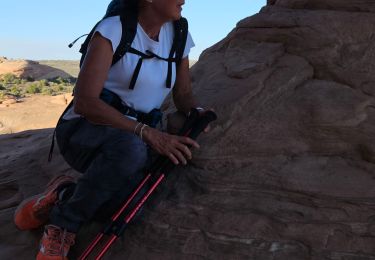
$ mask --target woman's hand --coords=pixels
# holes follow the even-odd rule
[[[189,161],[192,157],[192,154],[188,146],[198,148],[200,147],[198,143],[192,139],[188,137],[184,137],[165,133],[153,128],[148,127],[143,130],[143,139],[146,143],[150,145],[150,147],[160,154],[168,157],[173,163],[177,165],[177,164],[181,163],[185,165],[187,162],[187,158]]]

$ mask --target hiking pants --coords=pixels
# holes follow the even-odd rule
[[[129,132],[107,126],[99,125],[95,125],[82,118],[67,120],[61,120],[56,128],[56,138],[60,151],[64,158],[71,167],[84,174],[78,180],[77,184],[71,197],[55,205],[51,212],[50,217],[51,224],[64,228],[71,232],[77,233],[82,224],[91,220],[104,209],[109,216],[121,206],[124,201],[145,176],[144,170],[148,167],[151,161],[151,149],[137,136]]]

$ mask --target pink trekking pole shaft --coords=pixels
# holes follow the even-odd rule
[[[132,193],[121,208],[112,216],[109,225],[105,228],[103,232],[100,232],[84,251],[79,258],[79,260],[83,260],[87,258],[98,244],[103,238],[106,234],[110,234],[114,233],[116,228],[115,223],[128,207],[141,190],[150,179],[152,177],[153,173],[158,171],[162,166],[166,164],[169,160],[166,156],[159,156],[150,169],[146,177],[143,179],[139,185]],[[192,127],[199,116],[199,111],[195,109],[192,109],[182,128],[180,130],[178,134],[182,136],[187,136],[191,131]],[[148,197],[157,186],[157,184],[149,194]],[[136,211],[132,216],[132,219],[136,213]],[[109,241],[113,239],[113,234]]]
[[[168,160],[161,168],[160,172],[156,174],[157,179],[152,186],[148,191],[140,200],[137,204],[132,210],[129,214],[127,214],[120,227],[113,233],[108,241],[103,248],[96,257],[95,260],[100,260],[105,254],[109,249],[112,244],[122,235],[129,224],[139,210],[150,196],[160,184],[165,177],[175,166],[172,162]],[[196,139],[201,132],[205,129],[210,122],[216,120],[217,116],[213,111],[207,111],[205,115],[198,119],[196,123],[193,127],[189,132],[189,138]]]

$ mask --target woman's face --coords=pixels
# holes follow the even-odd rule
[[[185,1],[186,0],[153,0],[152,6],[153,4],[155,9],[165,20],[169,21],[172,20],[177,20],[181,18],[182,5],[184,5]]]

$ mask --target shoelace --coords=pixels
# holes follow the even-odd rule
[[[72,233],[67,232],[67,230],[63,230],[57,227],[51,227],[51,225],[48,229],[47,237],[48,243],[46,248],[46,253],[51,256],[60,256],[64,257],[65,255],[65,251],[67,246],[69,247],[73,245],[74,245],[74,241],[75,235]]]
[[[65,256],[65,245],[71,246],[74,245],[74,235],[70,233],[69,234],[65,228],[61,239],[61,243],[60,252],[62,252],[62,255]]]

